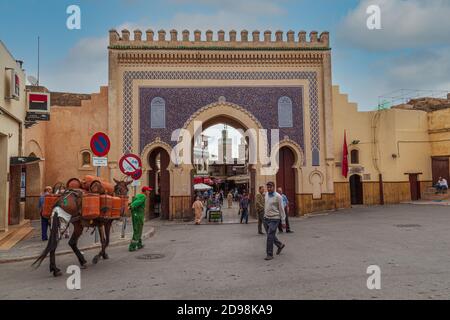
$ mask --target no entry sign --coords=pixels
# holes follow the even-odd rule
[[[97,132],[97,133],[93,135],[90,142],[90,146],[93,153],[98,157],[103,157],[107,155],[110,149],[110,141],[108,136],[102,132]]]
[[[135,180],[139,180],[142,175],[142,164],[141,160],[138,155],[132,154],[127,154],[123,156],[122,157],[119,162],[119,167],[122,173],[129,176]]]

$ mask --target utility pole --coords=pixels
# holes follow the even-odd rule
[[[38,48],[38,52],[37,57],[38,57],[37,74],[37,86],[39,86],[40,76],[40,38],[38,35],[38,44],[37,42]]]

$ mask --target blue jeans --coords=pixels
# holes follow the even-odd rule
[[[45,218],[41,216],[41,237],[43,241],[46,240],[48,240],[48,233],[49,223],[49,219]]]
[[[245,218],[245,222],[247,225],[248,221],[248,208],[242,208],[242,212],[240,221],[242,224],[242,222]]]
[[[268,256],[273,256],[273,249],[274,243],[279,249],[282,245],[282,244],[278,239],[276,235],[276,232],[278,228],[278,226],[281,222],[281,220],[273,220],[264,218],[263,222],[267,235],[267,243],[266,252]]]
[[[440,184],[436,184],[435,187],[436,188],[438,192],[445,193],[447,189],[447,187],[439,185]]]

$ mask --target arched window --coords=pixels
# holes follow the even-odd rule
[[[90,166],[91,164],[91,155],[89,151],[83,151],[81,155],[81,166],[83,167]]]
[[[359,150],[353,149],[355,150],[351,150],[351,164],[359,164]]]
[[[282,97],[278,99],[278,124],[280,128],[287,127],[293,127],[292,106],[292,101],[289,97],[285,96]]]
[[[166,126],[165,111],[165,100],[160,97],[156,97],[152,99],[151,104],[151,128],[165,128]]]

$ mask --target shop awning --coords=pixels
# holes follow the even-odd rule
[[[38,157],[11,157],[10,160],[10,166],[26,165],[30,165],[44,160]]]

